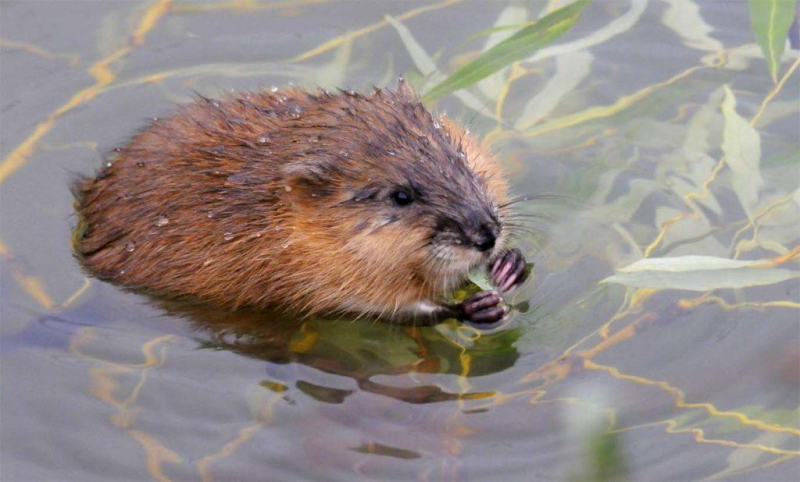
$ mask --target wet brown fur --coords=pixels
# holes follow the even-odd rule
[[[308,312],[349,311],[392,314],[417,301],[435,301],[465,279],[465,263],[478,264],[472,254],[455,250],[451,262],[431,256],[431,238],[438,232],[433,220],[489,212],[502,219],[507,187],[494,156],[477,139],[442,116],[430,115],[410,88],[401,82],[397,90],[377,90],[372,94],[291,91],[242,93],[217,101],[203,98],[177,109],[173,116],[155,121],[135,137],[97,177],[80,181],[75,188],[79,224],[75,251],[87,271],[127,287],[177,295],[186,295],[228,306],[283,306]],[[413,216],[392,208],[381,200],[390,185],[404,185],[426,196]],[[506,234],[502,231],[494,252],[499,252]]]

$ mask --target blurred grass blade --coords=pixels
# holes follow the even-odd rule
[[[477,32],[471,35],[468,39],[464,41],[464,45],[465,44],[469,43],[479,38],[493,34],[493,33],[502,32],[509,30],[517,30],[537,24],[540,21],[535,20],[533,21],[529,21],[512,24],[504,25],[497,26],[488,28]]]
[[[712,26],[707,23],[700,12],[699,5],[691,0],[664,0],[668,5],[661,18],[661,22],[680,36],[683,40],[684,45],[698,50],[716,52],[724,48],[723,43],[711,36],[714,30]]]
[[[580,0],[546,16],[534,25],[525,28],[487,51],[471,62],[461,68],[423,95],[423,101],[432,101],[442,96],[471,85],[512,63],[530,55],[535,51],[551,43],[575,24],[579,17],[582,10],[591,0]]]
[[[759,260],[747,261],[709,256],[690,256],[659,258],[645,258],[617,271],[617,273],[603,280],[602,283],[616,283],[639,288],[664,289],[679,289],[695,291],[706,291],[725,288],[740,288],[773,284],[799,277],[797,272],[786,269],[771,268],[772,264],[769,260]]]
[[[408,28],[395,18],[387,15],[385,19],[397,32],[416,67],[422,75],[426,77],[434,74],[439,70],[433,60],[415,38]]]
[[[385,16],[386,20],[397,32],[415,66],[421,75],[418,81],[421,90],[424,83],[429,82],[437,82],[445,76],[438,69],[434,60],[424,49],[414,37],[412,33],[398,20],[390,16]],[[484,109],[484,103],[472,94],[465,91],[456,94],[457,98],[469,108],[493,120],[497,120],[493,112]]]
[[[788,32],[795,17],[796,0],[749,0],[749,4],[751,20],[751,27],[766,60],[769,71],[774,83],[777,83],[780,66],[780,59],[783,53],[787,39]]]
[[[537,51],[532,55],[524,60],[527,62],[538,62],[545,59],[557,57],[566,53],[571,52],[586,50],[593,46],[603,44],[615,37],[629,31],[632,27],[638,23],[647,7],[649,0],[631,0],[629,9],[624,13],[586,36],[567,42],[549,46]]]
[[[507,66],[477,82],[476,86],[487,99],[498,99],[508,83],[509,78],[511,71],[511,66]],[[520,6],[510,5],[503,9],[494,23],[494,26],[508,24],[517,24],[527,21],[529,17],[528,9]],[[481,54],[488,51],[499,44],[511,37],[524,27],[514,30],[508,30],[492,33],[486,38],[483,46],[480,50]]]
[[[561,101],[578,87],[589,75],[594,55],[587,51],[567,52],[556,58],[556,68],[555,73],[547,82],[543,89],[538,92],[527,104],[515,124],[515,128],[531,127],[535,125],[554,111]]]
[[[736,99],[729,87],[724,86],[725,95],[722,105],[722,111],[725,121],[723,135],[722,150],[727,164],[732,172],[731,185],[749,218],[752,219],[758,203],[760,189],[765,183],[760,171],[761,144],[758,132],[743,118],[736,112]]]

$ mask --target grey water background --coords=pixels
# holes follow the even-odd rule
[[[525,206],[549,219],[537,224],[544,234],[518,240],[535,264],[535,279],[512,299],[517,309],[507,327],[483,335],[453,322],[420,329],[346,320],[290,319],[267,313],[231,312],[150,299],[85,277],[72,257],[70,235],[75,223],[69,185],[79,175],[91,174],[150,117],[160,117],[198,92],[212,97],[232,90],[295,86],[364,89],[392,85],[401,73],[423,90],[500,38],[504,30],[464,42],[481,29],[529,21],[563,2],[451,1],[296,1],[167,2],[13,1],[0,4],[0,253],[3,262],[0,283],[0,480],[544,480],[597,480],[598,446],[613,453],[618,476],[636,480],[792,480],[800,468],[800,366],[797,265],[798,227],[798,99],[797,50],[786,48],[778,80],[794,71],[777,89],[752,33],[747,2],[671,0],[594,1],[571,31],[547,49],[457,95],[444,96],[434,106],[492,140],[517,193],[558,193],[564,200]],[[747,270],[713,271],[699,265],[661,289],[602,281],[640,259],[681,256],[758,260],[769,266],[770,283]],[[725,127],[739,125],[739,138],[759,137],[759,163],[743,175],[721,164]],[[683,281],[719,287],[702,291],[679,285]],[[723,106],[735,98],[734,115]]]

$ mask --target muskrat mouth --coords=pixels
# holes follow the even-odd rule
[[[461,245],[442,244],[434,247],[432,251],[432,262],[434,269],[442,274],[450,276],[465,275],[469,271],[480,266],[488,263],[492,256],[490,251],[480,251],[476,249],[471,249]]]

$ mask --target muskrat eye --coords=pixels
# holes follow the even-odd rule
[[[406,206],[412,203],[413,199],[409,193],[403,190],[398,190],[392,194],[392,199],[396,205],[401,206]]]

